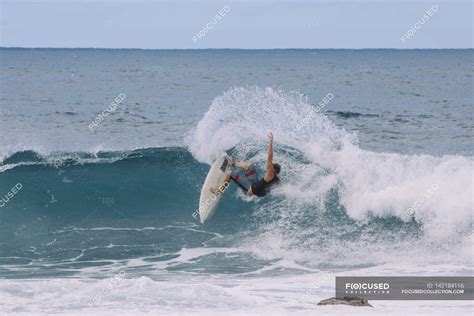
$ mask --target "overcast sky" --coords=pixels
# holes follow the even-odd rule
[[[72,0],[27,1],[23,0],[0,0],[0,47],[84,47],[107,48],[239,48],[251,49],[256,48],[473,48],[473,5],[471,0],[444,0],[440,1],[408,0],[325,0],[303,1],[299,0],[211,1],[196,1],[174,0],[165,1],[125,0]],[[436,10],[428,20],[422,18],[434,5]],[[219,12],[224,12],[219,20],[212,21]],[[213,27],[208,30],[202,29],[207,25]],[[419,29],[408,31],[416,25]]]

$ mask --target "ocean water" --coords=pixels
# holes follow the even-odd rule
[[[0,49],[0,309],[0,314],[131,315],[262,315],[367,314],[408,315],[471,315],[474,305],[468,301],[373,301],[371,309],[340,306],[316,306],[320,300],[334,296],[334,276],[388,276],[473,275],[473,179],[474,154],[473,50],[259,50],[176,50]],[[274,134],[275,160],[282,165],[282,184],[263,199],[245,197],[234,184],[227,190],[215,215],[204,226],[193,216],[198,207],[200,189],[212,161],[225,152],[238,160],[251,160],[263,171],[269,130]]]

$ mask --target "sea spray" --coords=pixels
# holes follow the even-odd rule
[[[470,195],[473,189],[469,170],[472,170],[473,159],[461,156],[402,155],[393,153],[377,153],[360,148],[357,135],[338,128],[322,113],[316,113],[306,125],[299,125],[313,108],[310,101],[302,94],[270,88],[248,87],[233,89],[214,99],[208,111],[187,138],[188,148],[197,160],[209,164],[222,153],[230,149],[238,160],[250,160],[263,168],[266,157],[266,134],[270,131],[274,133],[275,151],[274,160],[282,165],[282,183],[273,196],[283,198],[271,211],[284,217],[278,225],[287,225],[282,222],[299,215],[308,218],[308,211],[324,213],[338,209],[357,222],[366,222],[374,217],[385,218],[395,217],[402,220],[407,209],[435,182],[439,186],[434,195],[418,207],[415,219],[424,226],[424,233],[437,238],[469,231],[472,220],[470,216],[473,210]],[[439,230],[441,224],[444,230]]]

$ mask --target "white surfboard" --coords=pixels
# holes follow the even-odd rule
[[[222,196],[223,192],[229,184],[227,184],[221,187],[222,193],[213,194],[210,190],[212,187],[217,188],[222,185],[225,178],[226,174],[230,169],[230,167],[225,159],[225,157],[221,157],[215,161],[210,170],[206,178],[203,186],[201,192],[199,204],[199,209],[200,219],[201,223],[205,223],[214,213],[217,207]]]

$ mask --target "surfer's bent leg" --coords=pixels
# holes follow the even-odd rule
[[[247,196],[253,196],[252,187],[251,185],[247,192]]]

